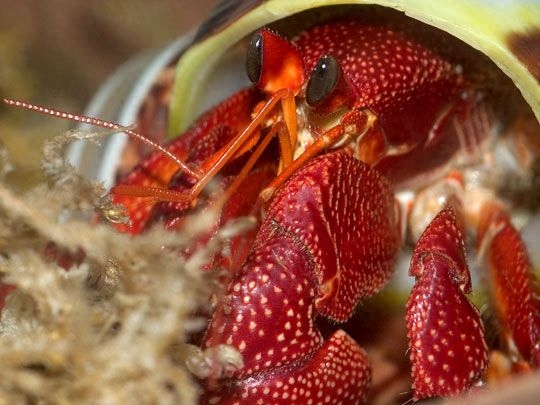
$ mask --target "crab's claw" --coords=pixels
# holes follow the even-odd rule
[[[488,361],[487,347],[485,343],[483,325],[478,311],[465,295],[471,291],[470,275],[465,259],[464,244],[453,207],[449,207],[442,210],[423,233],[416,245],[410,265],[410,275],[416,276],[416,283],[411,293],[407,306],[407,323],[410,357],[412,363],[413,395],[414,400],[430,397],[455,395],[467,390],[481,378]]]
[[[276,192],[253,244],[254,248],[239,271],[234,275],[216,309],[203,342],[203,349],[226,345],[235,347],[243,357],[243,366],[226,375],[215,375],[216,389],[212,389],[212,375],[207,380],[207,391],[201,403],[225,404],[324,403],[362,403],[366,400],[371,380],[371,369],[366,353],[343,330],[336,330],[327,341],[315,320],[320,316],[342,323],[350,318],[358,302],[378,292],[389,279],[401,241],[398,223],[399,218],[391,188],[378,172],[344,152],[338,151],[315,158],[301,168]]]

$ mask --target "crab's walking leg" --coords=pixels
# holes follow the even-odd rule
[[[409,273],[417,278],[407,305],[407,323],[410,357],[412,363],[413,395],[414,400],[430,397],[455,395],[468,389],[480,379],[487,365],[488,359],[487,347],[485,343],[483,326],[478,310],[469,301],[465,295],[471,291],[470,275],[465,258],[463,239],[454,207],[448,205],[431,222],[418,241],[413,253]]]
[[[497,317],[504,343],[516,359],[522,359],[536,367],[540,365],[540,307],[539,290],[525,246],[518,231],[512,224],[508,215],[499,203],[492,203],[484,207],[478,229],[478,248],[485,266],[490,297]]]
[[[3,284],[0,279],[0,311],[1,311],[5,304],[7,296],[8,296],[10,292],[14,290],[16,287],[12,285],[8,284]]]

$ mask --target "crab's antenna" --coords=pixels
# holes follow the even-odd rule
[[[198,180],[203,176],[200,173],[196,172],[185,163],[165,148],[148,138],[131,129],[113,122],[87,116],[65,112],[63,111],[26,102],[7,98],[2,99],[5,104],[51,116],[66,120],[78,122],[116,131],[125,133],[135,139],[150,146],[152,148],[161,152],[179,166],[182,171]]]

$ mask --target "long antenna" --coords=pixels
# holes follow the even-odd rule
[[[113,122],[82,115],[70,113],[59,110],[30,103],[7,98],[2,99],[8,105],[32,111],[62,119],[83,123],[116,131],[125,133],[135,139],[150,146],[152,148],[161,152],[179,166],[182,171],[198,180],[202,179],[202,174],[194,171],[188,165],[162,146],[148,138],[128,128]]]

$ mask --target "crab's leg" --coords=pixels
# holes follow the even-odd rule
[[[483,326],[478,310],[470,302],[465,295],[471,291],[470,275],[465,258],[463,237],[459,225],[460,221],[456,216],[455,208],[447,206],[433,219],[417,242],[410,265],[409,273],[417,278],[407,305],[407,323],[410,357],[412,363],[413,395],[414,400],[430,397],[455,395],[468,389],[480,379],[487,365],[488,358]]]
[[[513,226],[508,215],[499,203],[492,203],[484,207],[478,229],[478,248],[486,270],[489,291],[491,299],[499,324],[503,340],[510,352],[518,359],[523,359],[536,367],[540,365],[540,296],[537,282],[534,276],[526,248],[517,229]]]
[[[250,120],[250,111],[260,100],[260,94],[252,89],[244,89],[234,94],[226,100],[200,117],[189,130],[165,146],[169,152],[195,167],[199,167],[204,161],[230,141],[240,127]],[[113,199],[115,203],[124,205],[131,220],[131,226],[119,225],[117,229],[134,234],[139,234],[146,227],[156,202],[167,198],[159,198],[158,190],[169,191],[174,195],[174,191],[168,189],[169,184],[176,174],[177,176],[180,168],[158,150],[146,157],[124,178],[117,183],[113,190]],[[143,197],[145,191],[154,198]],[[175,194],[184,196],[187,192]],[[193,181],[198,180],[189,176]],[[186,201],[187,208],[190,201]]]
[[[6,299],[10,292],[14,290],[16,287],[12,285],[8,284],[3,284],[0,279],[0,310],[3,308],[6,301]]]

